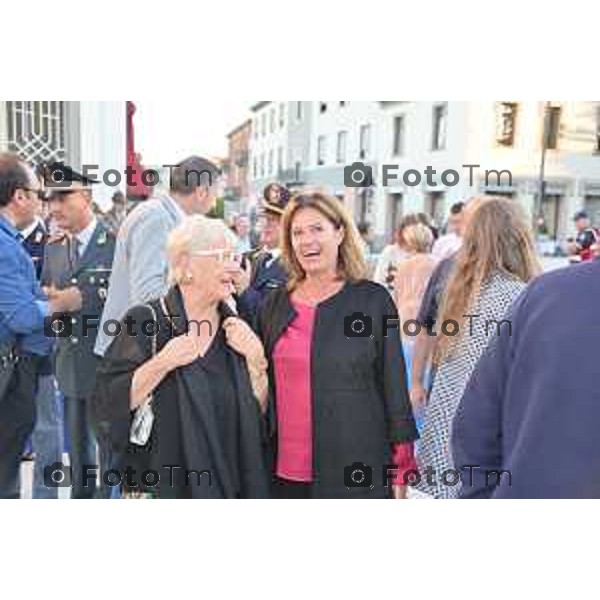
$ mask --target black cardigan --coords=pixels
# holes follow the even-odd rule
[[[202,369],[196,364],[177,369],[167,376],[154,392],[155,421],[149,444],[144,449],[129,444],[130,410],[130,391],[134,372],[152,356],[151,338],[144,334],[144,323],[153,317],[148,306],[138,306],[127,314],[134,319],[133,336],[128,334],[125,326],[111,345],[99,368],[94,403],[95,420],[99,441],[110,446],[120,458],[117,470],[124,472],[127,465],[137,470],[137,483],[145,470],[157,470],[161,476],[160,496],[182,498],[263,498],[269,496],[268,479],[264,461],[263,426],[258,403],[253,393],[245,360],[229,347],[228,372],[221,374],[233,382],[237,397],[239,432],[239,495],[235,493],[232,474],[228,468],[212,402],[210,386]],[[180,292],[174,287],[165,298],[168,313],[177,317],[172,328],[158,301],[151,303],[156,313],[160,330],[156,340],[158,352],[174,337],[185,333],[187,320]],[[186,485],[185,471],[206,471],[212,474],[212,487],[202,478],[202,485]],[[220,308],[222,320],[234,315],[223,303]],[[198,481],[193,475],[190,481]]]
[[[383,487],[383,467],[391,463],[391,443],[410,442],[418,438],[408,394],[399,328],[388,328],[388,335],[384,334],[384,318],[397,319],[398,313],[392,298],[382,286],[368,281],[347,283],[339,293],[319,305],[316,316],[312,346],[313,467],[314,479],[313,496],[323,498],[385,498],[389,491]],[[273,353],[277,342],[296,316],[287,289],[281,289],[271,293],[259,310],[256,328],[263,342],[270,367],[269,433],[271,440],[273,462],[276,455],[276,391],[273,364]],[[347,488],[344,476],[347,468],[359,462],[373,468],[373,488]],[[372,336],[367,338],[346,338],[345,327],[348,317],[360,312],[373,319]]]

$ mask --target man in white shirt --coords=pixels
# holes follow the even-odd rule
[[[453,256],[462,247],[462,234],[465,203],[461,202],[455,204],[451,207],[446,234],[438,239],[434,245],[432,251],[432,255],[438,263]]]

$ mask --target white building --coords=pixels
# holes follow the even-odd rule
[[[63,161],[78,171],[84,166],[98,165],[88,171],[102,181],[105,173],[111,170],[119,172],[122,180],[120,185],[113,186],[102,183],[94,189],[94,199],[104,209],[110,208],[112,195],[118,190],[125,192],[126,144],[126,103],[111,101],[78,102],[64,101],[0,101],[0,149],[15,152],[29,162],[36,164],[58,160]],[[109,182],[116,181],[109,178]]]
[[[276,102],[262,101],[252,107],[252,130],[250,142],[249,160],[250,194],[253,200],[260,198],[264,187],[269,183],[281,179],[283,172],[288,169],[289,161],[288,151],[291,145],[289,137],[290,130],[289,126],[291,107],[289,102]]]
[[[333,101],[261,102],[253,108],[253,133],[251,141],[251,175],[254,192],[259,196],[265,184],[276,178],[283,182],[323,187],[346,201],[357,222],[370,221],[381,244],[390,239],[395,226],[403,214],[422,211],[432,215],[439,226],[443,223],[452,204],[482,193],[505,195],[522,203],[532,218],[539,192],[544,122],[546,118],[548,136],[545,169],[545,198],[541,208],[548,237],[561,241],[573,233],[572,215],[580,208],[586,207],[600,227],[600,102],[451,102],[441,100],[424,102],[398,101]],[[373,169],[374,187],[367,189],[345,187],[344,169],[358,161]],[[395,165],[395,169],[389,169],[387,181],[383,176],[383,165]],[[404,175],[413,170],[419,173],[411,173],[405,182]]]
[[[441,221],[452,204],[480,193],[500,194],[519,200],[532,216],[539,189],[545,111],[548,116],[548,144],[545,173],[545,199],[541,209],[549,237],[562,240],[572,233],[571,217],[577,209],[587,207],[600,225],[600,162],[598,129],[600,122],[597,102],[553,102],[547,107],[545,102],[381,102],[386,120],[380,131],[385,152],[381,161],[398,165],[400,174],[414,168],[422,173],[431,165],[438,173],[429,180],[438,185],[428,185],[425,175],[420,185],[412,188],[401,181],[381,191],[386,207],[385,213],[423,210]],[[448,169],[456,170],[461,177],[458,185],[443,185],[441,174]],[[499,181],[497,172],[510,171],[502,174]],[[480,165],[468,168],[462,165]]]

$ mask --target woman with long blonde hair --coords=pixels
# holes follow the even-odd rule
[[[436,474],[432,481],[422,481],[419,489],[438,498],[454,498],[460,492],[460,483],[452,476],[443,477],[452,467],[450,431],[457,407],[476,364],[493,336],[498,335],[498,328],[511,327],[510,323],[502,322],[511,304],[521,293],[529,282],[541,271],[536,255],[531,229],[520,206],[513,201],[501,198],[490,197],[478,199],[469,217],[462,247],[458,254],[441,303],[439,320],[436,327],[438,337],[434,354],[436,376],[426,410],[419,460],[421,472],[433,468]]]

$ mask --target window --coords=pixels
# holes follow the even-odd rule
[[[561,107],[550,106],[546,118],[546,145],[547,149],[554,150],[558,149],[558,142],[560,127],[561,111]]]
[[[371,135],[371,125],[363,125],[360,129],[360,159],[367,159],[369,155],[370,151]]]
[[[393,156],[401,156],[404,152],[404,138],[405,116],[397,116],[394,118],[393,139]]]
[[[518,106],[516,103],[500,102],[497,109],[496,128],[496,140],[499,145],[510,147],[514,147],[517,116],[518,112]]]
[[[320,102],[320,113],[323,114],[327,112],[327,103],[325,102]]]
[[[296,115],[297,121],[301,121],[303,116],[303,110],[302,101],[298,101],[296,104]]]
[[[283,128],[285,124],[285,104],[281,103],[279,107],[279,128]]]
[[[336,159],[338,164],[344,163],[346,162],[347,144],[347,132],[345,131],[338,132],[337,145],[337,152]]]
[[[283,171],[284,167],[283,162],[283,147],[279,147],[278,149],[277,168],[277,172],[279,176]]]
[[[318,152],[317,163],[320,167],[321,166],[325,165],[326,161],[326,136],[318,136],[318,147],[317,154]]]
[[[269,153],[268,170],[268,174],[269,176],[273,174],[274,172],[274,151],[270,149]]]
[[[340,108],[341,106],[342,108],[346,106],[347,101],[339,101]]]
[[[433,121],[432,144],[432,150],[442,150],[446,149],[447,123],[447,104],[434,106],[433,113]]]
[[[8,129],[8,150],[17,154],[24,160],[31,163],[48,162],[56,160],[65,160],[65,115],[66,103],[59,101],[6,101],[6,114]]]
[[[263,153],[261,156],[261,178],[264,178],[265,176],[265,156]]]
[[[257,117],[254,122],[254,138],[257,139],[258,139],[259,135],[260,125],[259,119]]]
[[[295,182],[300,182],[301,180],[300,176],[301,174],[301,167],[302,169],[301,161],[300,163],[299,161],[295,163]]]
[[[273,108],[270,113],[270,132],[274,134],[276,127],[276,112],[275,108]]]
[[[256,179],[258,175],[258,162],[256,157],[254,157],[253,162],[253,178]]]
[[[266,129],[266,113],[263,113],[261,121],[261,129],[262,137],[265,137],[266,135],[267,130]]]

